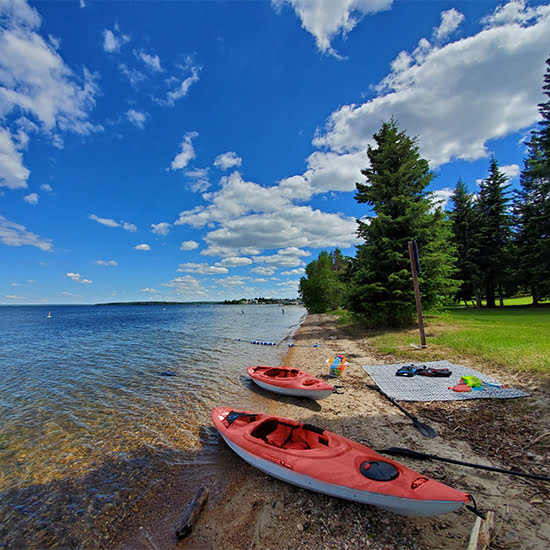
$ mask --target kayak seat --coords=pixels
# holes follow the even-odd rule
[[[266,376],[277,378],[296,377],[299,373],[299,371],[294,369],[289,370],[285,369],[275,368],[271,368],[262,373]]]
[[[319,435],[309,430],[303,428],[299,425],[295,425],[283,423],[275,419],[270,419],[263,422],[251,432],[251,436],[261,439],[270,445],[285,449],[301,449],[306,450],[319,445]]]

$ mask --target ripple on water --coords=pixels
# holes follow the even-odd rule
[[[198,470],[215,466],[220,443],[210,424],[210,409],[221,404],[259,408],[263,398],[249,391],[242,379],[249,364],[278,364],[285,352],[285,344],[277,347],[250,345],[251,340],[282,341],[300,322],[306,312],[300,307],[285,307],[284,317],[277,306],[209,306],[135,307],[51,306],[0,308],[0,363],[3,367],[0,396],[0,540],[7,546],[95,546],[107,543],[128,515],[134,514],[155,489],[174,480],[194,480]]]

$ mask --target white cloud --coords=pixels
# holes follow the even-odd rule
[[[143,288],[145,289],[141,289],[140,292],[154,293],[158,292],[155,289],[151,288]]]
[[[122,46],[130,41],[130,37],[127,35],[120,32],[118,25],[115,25],[114,31],[107,29],[103,30],[103,47],[106,52],[111,53],[118,52]]]
[[[433,191],[433,196],[435,203],[439,206],[444,209],[447,207],[448,202],[453,194],[454,193],[454,189],[448,187]]]
[[[151,249],[150,245],[143,243],[145,244],[140,244],[135,246],[134,249],[140,251],[148,251]]]
[[[28,245],[36,247],[44,251],[52,251],[53,245],[50,239],[44,239],[34,233],[27,231],[25,226],[12,222],[0,214],[0,242],[9,246],[19,246]]]
[[[27,146],[31,134],[40,132],[50,138],[55,146],[62,147],[61,132],[67,131],[85,135],[103,128],[89,122],[89,113],[95,105],[95,98],[100,91],[96,83],[97,76],[82,68],[82,74],[77,74],[68,67],[59,53],[59,41],[52,36],[46,40],[37,32],[41,24],[41,19],[37,11],[22,0],[10,1],[3,0],[0,4],[0,17],[3,27],[0,37],[0,119],[2,123],[0,130],[0,184],[13,189],[26,187],[29,171],[23,164],[21,150]]]
[[[519,177],[521,170],[520,166],[516,164],[513,164],[509,165],[504,165],[499,167],[499,169],[503,174],[507,176],[508,179],[511,179]]]
[[[82,277],[79,273],[68,272],[65,276],[76,282],[83,284],[91,284],[93,281],[90,280]]]
[[[204,263],[199,264],[197,263],[181,263],[176,271],[180,272],[189,273],[194,273],[204,275],[219,274],[223,274],[228,273],[228,269],[224,267],[218,266],[214,266]]]
[[[184,241],[181,243],[180,250],[184,251],[188,251],[192,250],[197,249],[199,245],[196,241],[190,240],[188,241]]]
[[[298,206],[292,203],[287,180],[276,186],[264,187],[252,182],[244,181],[237,171],[221,178],[219,191],[206,193],[202,197],[211,204],[181,212],[174,225],[188,224],[194,227],[208,226],[209,230],[204,239],[210,247],[201,253],[209,255],[233,256],[259,254],[262,250],[294,247],[298,248],[339,246],[345,248],[357,243],[355,218],[313,210],[310,206]],[[351,181],[358,181],[360,175]]]
[[[132,86],[136,86],[138,83],[143,81],[147,79],[146,75],[145,75],[135,68],[129,67],[126,64],[122,63],[119,65],[119,69],[123,75],[127,78]]]
[[[180,145],[181,149],[180,153],[176,155],[171,164],[171,170],[177,170],[185,168],[191,160],[195,158],[195,152],[192,143],[192,139],[198,136],[198,132],[189,132],[185,134],[185,135],[183,140]]]
[[[53,192],[53,189],[51,185],[47,184],[41,184],[40,187],[41,190],[49,192]]]
[[[115,220],[107,218],[101,218],[94,214],[92,214],[88,217],[92,220],[103,225],[110,227],[121,227],[128,231],[133,232],[137,231],[137,227],[133,224],[125,221],[118,222]]]
[[[240,267],[252,264],[254,262],[250,258],[244,257],[226,257],[215,265],[220,265],[224,267]]]
[[[39,197],[37,193],[31,193],[23,197],[23,200],[29,204],[34,205],[38,204],[39,200]]]
[[[126,113],[127,119],[133,124],[139,128],[143,129],[145,127],[145,123],[147,119],[147,113],[139,112],[133,109],[129,109]]]
[[[199,81],[199,75],[200,67],[191,67],[191,75],[179,83],[178,86],[171,91],[167,93],[165,100],[158,101],[163,105],[174,106],[176,101],[184,97],[188,94],[189,90],[193,84]]]
[[[290,4],[301,21],[304,29],[314,36],[318,49],[324,53],[339,57],[331,45],[332,39],[339,34],[346,35],[354,28],[364,15],[371,14],[391,8],[392,0],[272,0],[272,5],[279,10],[285,3]]]
[[[0,187],[7,187],[11,189],[27,188],[27,180],[30,174],[30,170],[23,165],[22,155],[17,149],[9,130],[0,127]]]
[[[129,222],[124,222],[126,221],[122,222],[121,221],[123,229],[130,232],[135,232],[137,231],[137,227],[136,225]]]
[[[152,230],[153,233],[156,234],[160,236],[165,236],[169,233],[171,226],[171,224],[164,222],[160,222],[162,223],[155,224],[151,224]]]
[[[200,169],[187,170],[184,175],[192,180],[190,184],[192,191],[201,193],[206,191],[210,186],[209,175],[209,168],[204,168]]]
[[[237,156],[235,152],[227,152],[217,156],[214,162],[214,166],[221,168],[222,170],[226,170],[233,167],[241,166],[242,162],[241,158]]]
[[[167,283],[161,283],[165,286],[175,289],[177,295],[182,295],[189,296],[202,295],[206,295],[207,293],[201,286],[199,282],[191,275],[187,275],[182,277],[177,277],[169,282]]]
[[[4,298],[11,300],[20,300],[24,299],[24,296],[14,295],[4,295]]]
[[[280,275],[284,276],[303,275],[305,272],[305,268],[297,268],[295,269],[281,272]]]
[[[160,63],[160,59],[158,55],[153,55],[147,54],[143,50],[134,52],[136,56],[140,59],[152,70],[156,72],[162,72],[163,70]]]
[[[329,148],[329,153],[350,154],[365,149],[380,126],[380,122],[394,116],[408,135],[418,135],[422,155],[435,167],[455,159],[474,160],[488,156],[487,142],[531,126],[538,118],[537,104],[541,99],[541,79],[545,69],[544,62],[548,54],[548,37],[550,33],[550,6],[544,5],[532,10],[524,10],[523,26],[517,23],[487,27],[477,34],[440,47],[431,45],[425,38],[411,54],[400,54],[390,73],[377,87],[378,96],[360,105],[345,105],[332,114],[325,129],[319,132],[314,141],[315,146]],[[506,10],[507,5],[496,11],[496,16]],[[408,56],[410,64],[403,61]],[[519,10],[519,3],[513,5]]]
[[[441,13],[441,22],[439,27],[434,30],[434,37],[438,40],[443,40],[449,37],[458,27],[464,19],[464,15],[453,8]]]
[[[259,266],[251,269],[251,273],[252,272],[258,275],[266,276],[270,276],[274,274],[276,270],[276,267],[270,266]]]
[[[114,260],[107,260],[109,261],[103,260],[97,260],[94,262],[98,265],[103,266],[118,266],[118,262],[117,262]]]

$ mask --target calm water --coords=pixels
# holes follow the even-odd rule
[[[107,543],[120,522],[137,510],[144,495],[176,469],[193,475],[193,468],[215,462],[209,413],[217,405],[258,407],[258,396],[249,390],[245,367],[255,364],[278,364],[288,349],[289,340],[306,313],[303,307],[286,306],[284,316],[280,306],[188,306],[58,306],[0,307],[0,543],[0,547],[80,545]],[[252,340],[278,342],[277,346],[251,345]]]

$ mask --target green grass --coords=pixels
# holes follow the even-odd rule
[[[440,359],[459,360],[467,358],[496,367],[509,368],[518,371],[529,371],[550,375],[550,307],[531,308],[516,305],[490,310],[466,309],[462,307],[451,307],[442,312],[425,315],[425,330],[427,341],[427,349],[417,350],[410,345],[420,343],[418,328],[403,330],[367,331],[369,342],[377,352],[397,357],[424,361]],[[341,322],[350,322],[350,317],[342,314]]]

